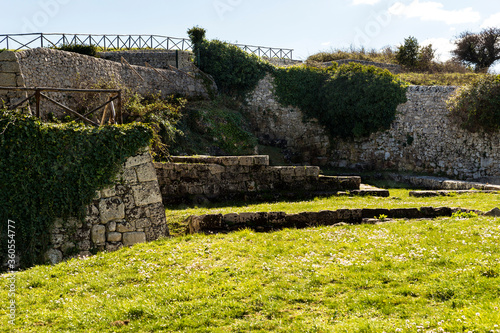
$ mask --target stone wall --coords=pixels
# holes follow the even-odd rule
[[[334,177],[320,176],[320,167],[289,166],[291,167],[282,166],[274,167],[269,165],[269,156],[210,157],[202,156],[200,157],[172,157],[172,163],[155,163],[156,169],[164,203],[177,203],[201,199],[220,200],[238,198],[264,193],[276,194],[282,191],[293,192],[289,195],[313,194],[322,191],[331,194],[338,191],[353,190],[359,190],[361,181],[360,177]]]
[[[154,166],[150,153],[147,151],[139,155],[131,157],[124,163],[121,173],[117,177],[116,184],[110,187],[97,192],[94,200],[87,208],[87,215],[84,221],[73,219],[66,221],[60,219],[56,222],[51,234],[51,249],[46,253],[47,260],[54,264],[74,255],[89,255],[97,251],[113,251],[125,246],[130,246],[138,243],[155,240],[169,235],[164,208]]]
[[[307,164],[360,169],[387,169],[441,174],[460,179],[474,179],[496,177],[500,176],[500,134],[470,133],[451,121],[445,102],[457,87],[427,86],[410,86],[407,93],[408,102],[398,106],[396,119],[389,130],[373,134],[368,138],[352,140],[337,139],[330,141],[325,130],[317,120],[304,120],[304,113],[299,109],[280,105],[274,95],[271,77],[265,77],[248,99],[247,115],[261,142],[268,143],[278,142],[294,152],[300,162]]]
[[[7,52],[3,51],[5,52],[0,52],[0,86],[7,87],[24,87],[25,84],[17,58],[13,52]],[[22,101],[28,95],[24,92],[17,92],[0,90],[0,106],[2,106],[2,100],[7,105],[15,105]]]
[[[2,53],[2,59],[8,59],[13,64],[17,61],[17,65],[8,65],[20,69],[21,78],[17,79],[16,83],[31,87],[80,88],[113,87],[127,90],[144,95],[161,92],[162,97],[178,94],[190,98],[208,98],[209,94],[203,81],[190,74],[176,70],[156,69],[132,65],[128,65],[84,55],[51,49],[38,48],[14,53],[6,51]],[[46,93],[52,98],[70,107],[78,109],[78,105],[88,104],[88,101],[81,102],[82,94],[70,93]],[[8,78],[12,78],[13,74],[3,71],[4,65],[0,71],[0,84],[10,85],[15,83],[4,81]],[[46,113],[61,110],[44,100],[42,106],[42,116]],[[101,104],[103,100],[94,104]],[[103,95],[99,98],[108,98]]]
[[[142,66],[146,66],[146,63],[155,68],[170,69],[170,66],[177,67],[176,57],[178,57],[178,68],[184,70],[191,70],[193,65],[192,60],[192,52],[181,51],[175,52],[177,51],[151,50],[138,50],[136,51],[123,51],[99,52],[98,56],[104,59],[121,63],[121,59],[122,57],[128,62],[133,65]]]

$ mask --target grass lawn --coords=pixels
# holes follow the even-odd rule
[[[488,211],[500,205],[500,194],[488,194],[484,193],[466,194],[459,194],[447,197],[421,198],[409,197],[410,190],[405,189],[391,188],[390,190],[391,198],[371,197],[340,197],[318,198],[309,201],[262,203],[257,204],[239,203],[231,203],[231,207],[226,204],[211,204],[203,207],[171,206],[166,209],[166,214],[171,234],[178,235],[184,233],[186,225],[183,223],[186,218],[192,215],[237,213],[244,212],[273,212],[281,211],[292,214],[308,211],[314,212],[324,210],[330,210],[360,208],[412,208],[427,207],[431,206],[436,207],[457,207],[467,209],[472,209],[484,211]]]
[[[469,219],[447,218],[417,221],[398,221],[376,225],[323,227],[300,230],[289,229],[271,233],[256,233],[246,230],[225,235],[200,235],[169,238],[110,253],[101,253],[87,259],[74,259],[56,266],[39,266],[17,274],[16,304],[17,310],[16,327],[7,324],[8,289],[4,286],[0,291],[0,332],[314,332],[500,332],[500,219],[478,217]],[[409,198],[406,190],[391,190],[392,199],[366,198],[333,198],[294,203],[281,203],[243,207],[185,209],[176,211],[166,210],[172,216],[219,211],[264,211],[277,210],[292,211],[371,207],[386,208],[432,206],[459,206],[484,210],[493,208],[499,199],[499,195],[479,194],[440,198]],[[8,274],[0,277],[2,286],[8,285]]]

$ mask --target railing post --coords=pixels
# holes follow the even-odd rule
[[[43,48],[43,33],[40,34],[41,44],[41,48]]]

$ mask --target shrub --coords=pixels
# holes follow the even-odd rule
[[[326,112],[322,116],[322,122],[333,136],[346,137],[364,137],[378,131],[389,129],[396,116],[396,110],[398,105],[406,102],[406,86],[398,81],[396,77],[388,71],[372,66],[365,66],[352,63],[340,67],[330,79],[328,79],[323,89]]]
[[[121,165],[125,160],[149,144],[152,136],[151,131],[147,126],[137,124],[94,128],[75,123],[61,124],[43,123],[35,118],[6,111],[0,111],[0,199],[2,203],[0,210],[0,246],[2,254],[6,254],[7,219],[16,221],[16,250],[22,254],[22,265],[27,267],[43,261],[43,255],[49,243],[49,232],[56,218],[85,217],[85,207],[91,203],[96,191],[112,184]]]
[[[396,59],[398,63],[409,68],[415,68],[418,62],[419,48],[420,48],[418,42],[416,38],[411,36],[408,38],[406,38],[403,45],[399,46],[398,50],[396,54]]]
[[[479,77],[474,82],[459,89],[455,93],[447,102],[451,117],[460,125],[467,130],[473,132],[485,131],[486,132],[497,132],[500,128],[500,76],[490,75],[484,75]]]
[[[95,57],[97,54],[97,47],[93,45],[85,45],[71,44],[69,45],[63,45],[56,48],[56,49],[64,51],[76,53]]]
[[[338,67],[334,66],[324,69],[320,69],[303,66],[277,69],[274,74],[276,94],[280,103],[284,105],[290,105],[301,108],[309,118],[317,118],[332,136],[348,138],[367,136],[380,130],[388,129],[395,118],[397,105],[406,102],[406,90],[405,85],[398,81],[396,77],[388,71],[372,66],[365,66],[354,63]]]
[[[198,63],[201,70],[211,75],[214,79],[220,91],[226,94],[237,97],[243,97],[255,88],[260,80],[265,76],[267,71],[271,69],[271,65],[264,62],[257,56],[246,52],[234,45],[217,40],[207,41],[206,40],[199,44],[199,56]]]

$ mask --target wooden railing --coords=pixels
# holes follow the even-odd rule
[[[19,107],[26,103],[33,98],[35,99],[35,116],[41,118],[40,101],[44,99],[54,104],[62,109],[66,112],[80,119],[89,124],[96,126],[103,126],[109,111],[109,123],[116,124],[123,124],[122,107],[122,94],[121,90],[113,89],[69,89],[63,88],[41,87],[28,88],[20,87],[0,87],[0,90],[8,91],[33,92],[16,104],[9,107],[11,110]],[[44,92],[49,92],[84,93],[105,93],[110,95],[107,101],[101,105],[89,111],[82,114],[55,100],[43,93]],[[91,115],[104,108],[102,118],[100,124],[88,118]],[[116,107],[115,109],[114,101],[116,101]]]

